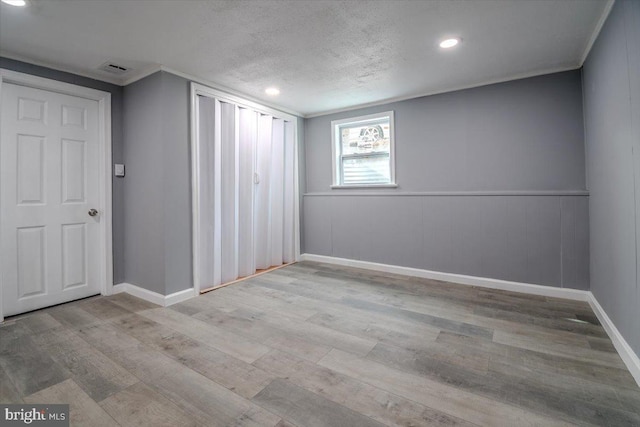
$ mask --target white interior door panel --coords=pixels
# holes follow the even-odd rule
[[[101,216],[100,195],[100,168],[99,109],[96,101],[3,82],[1,105],[0,166],[0,201],[1,273],[3,315],[8,316],[100,293],[100,225]]]

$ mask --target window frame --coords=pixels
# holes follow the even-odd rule
[[[383,112],[331,121],[331,138],[332,160],[332,189],[365,188],[395,188],[398,186],[395,178],[395,134],[394,111]],[[369,183],[347,184],[342,183],[343,179],[341,171],[341,162],[343,157],[340,134],[340,127],[346,124],[353,125],[362,125],[370,122],[374,122],[388,118],[389,122],[389,161],[390,183]],[[347,158],[356,158],[360,155],[346,155]]]

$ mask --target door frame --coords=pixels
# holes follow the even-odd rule
[[[8,83],[93,100],[98,102],[98,125],[100,162],[99,183],[100,212],[102,212],[99,230],[100,270],[100,291],[102,295],[111,295],[113,287],[113,262],[112,205],[112,183],[111,178],[112,146],[111,123],[111,93],[27,74],[6,69],[0,68],[0,103],[2,92],[3,83]],[[0,322],[4,321],[3,314],[3,286],[0,275]],[[0,204],[0,216],[3,208]],[[0,253],[0,261],[3,254]]]
[[[191,166],[192,182],[191,186],[192,198],[192,222],[193,284],[195,297],[200,295],[201,285],[198,272],[201,258],[199,241],[200,237],[200,204],[199,195],[200,191],[199,172],[200,157],[199,148],[199,137],[198,133],[199,125],[198,96],[203,96],[230,103],[292,122],[294,126],[294,258],[296,262],[300,260],[300,205],[299,182],[299,137],[300,133],[298,117],[222,91],[191,81],[190,93],[191,105],[190,123],[191,149]]]

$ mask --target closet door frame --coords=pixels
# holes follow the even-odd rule
[[[200,174],[199,167],[200,163],[199,142],[199,118],[198,97],[202,96],[233,104],[239,107],[243,107],[293,123],[294,133],[294,228],[295,262],[300,260],[300,223],[298,150],[299,138],[298,122],[297,117],[243,98],[197,83],[191,82],[191,113],[190,117],[191,163],[192,183],[191,187],[192,205],[192,219],[193,285],[196,296],[200,294],[201,288],[201,281],[199,276],[201,259],[200,246]]]

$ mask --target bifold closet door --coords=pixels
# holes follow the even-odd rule
[[[213,287],[253,274],[258,269],[264,269],[294,261],[294,213],[295,187],[294,130],[293,123],[229,103],[200,96],[198,108],[198,151],[199,209],[197,217],[200,233],[198,237],[198,268],[199,280],[202,289]]]

